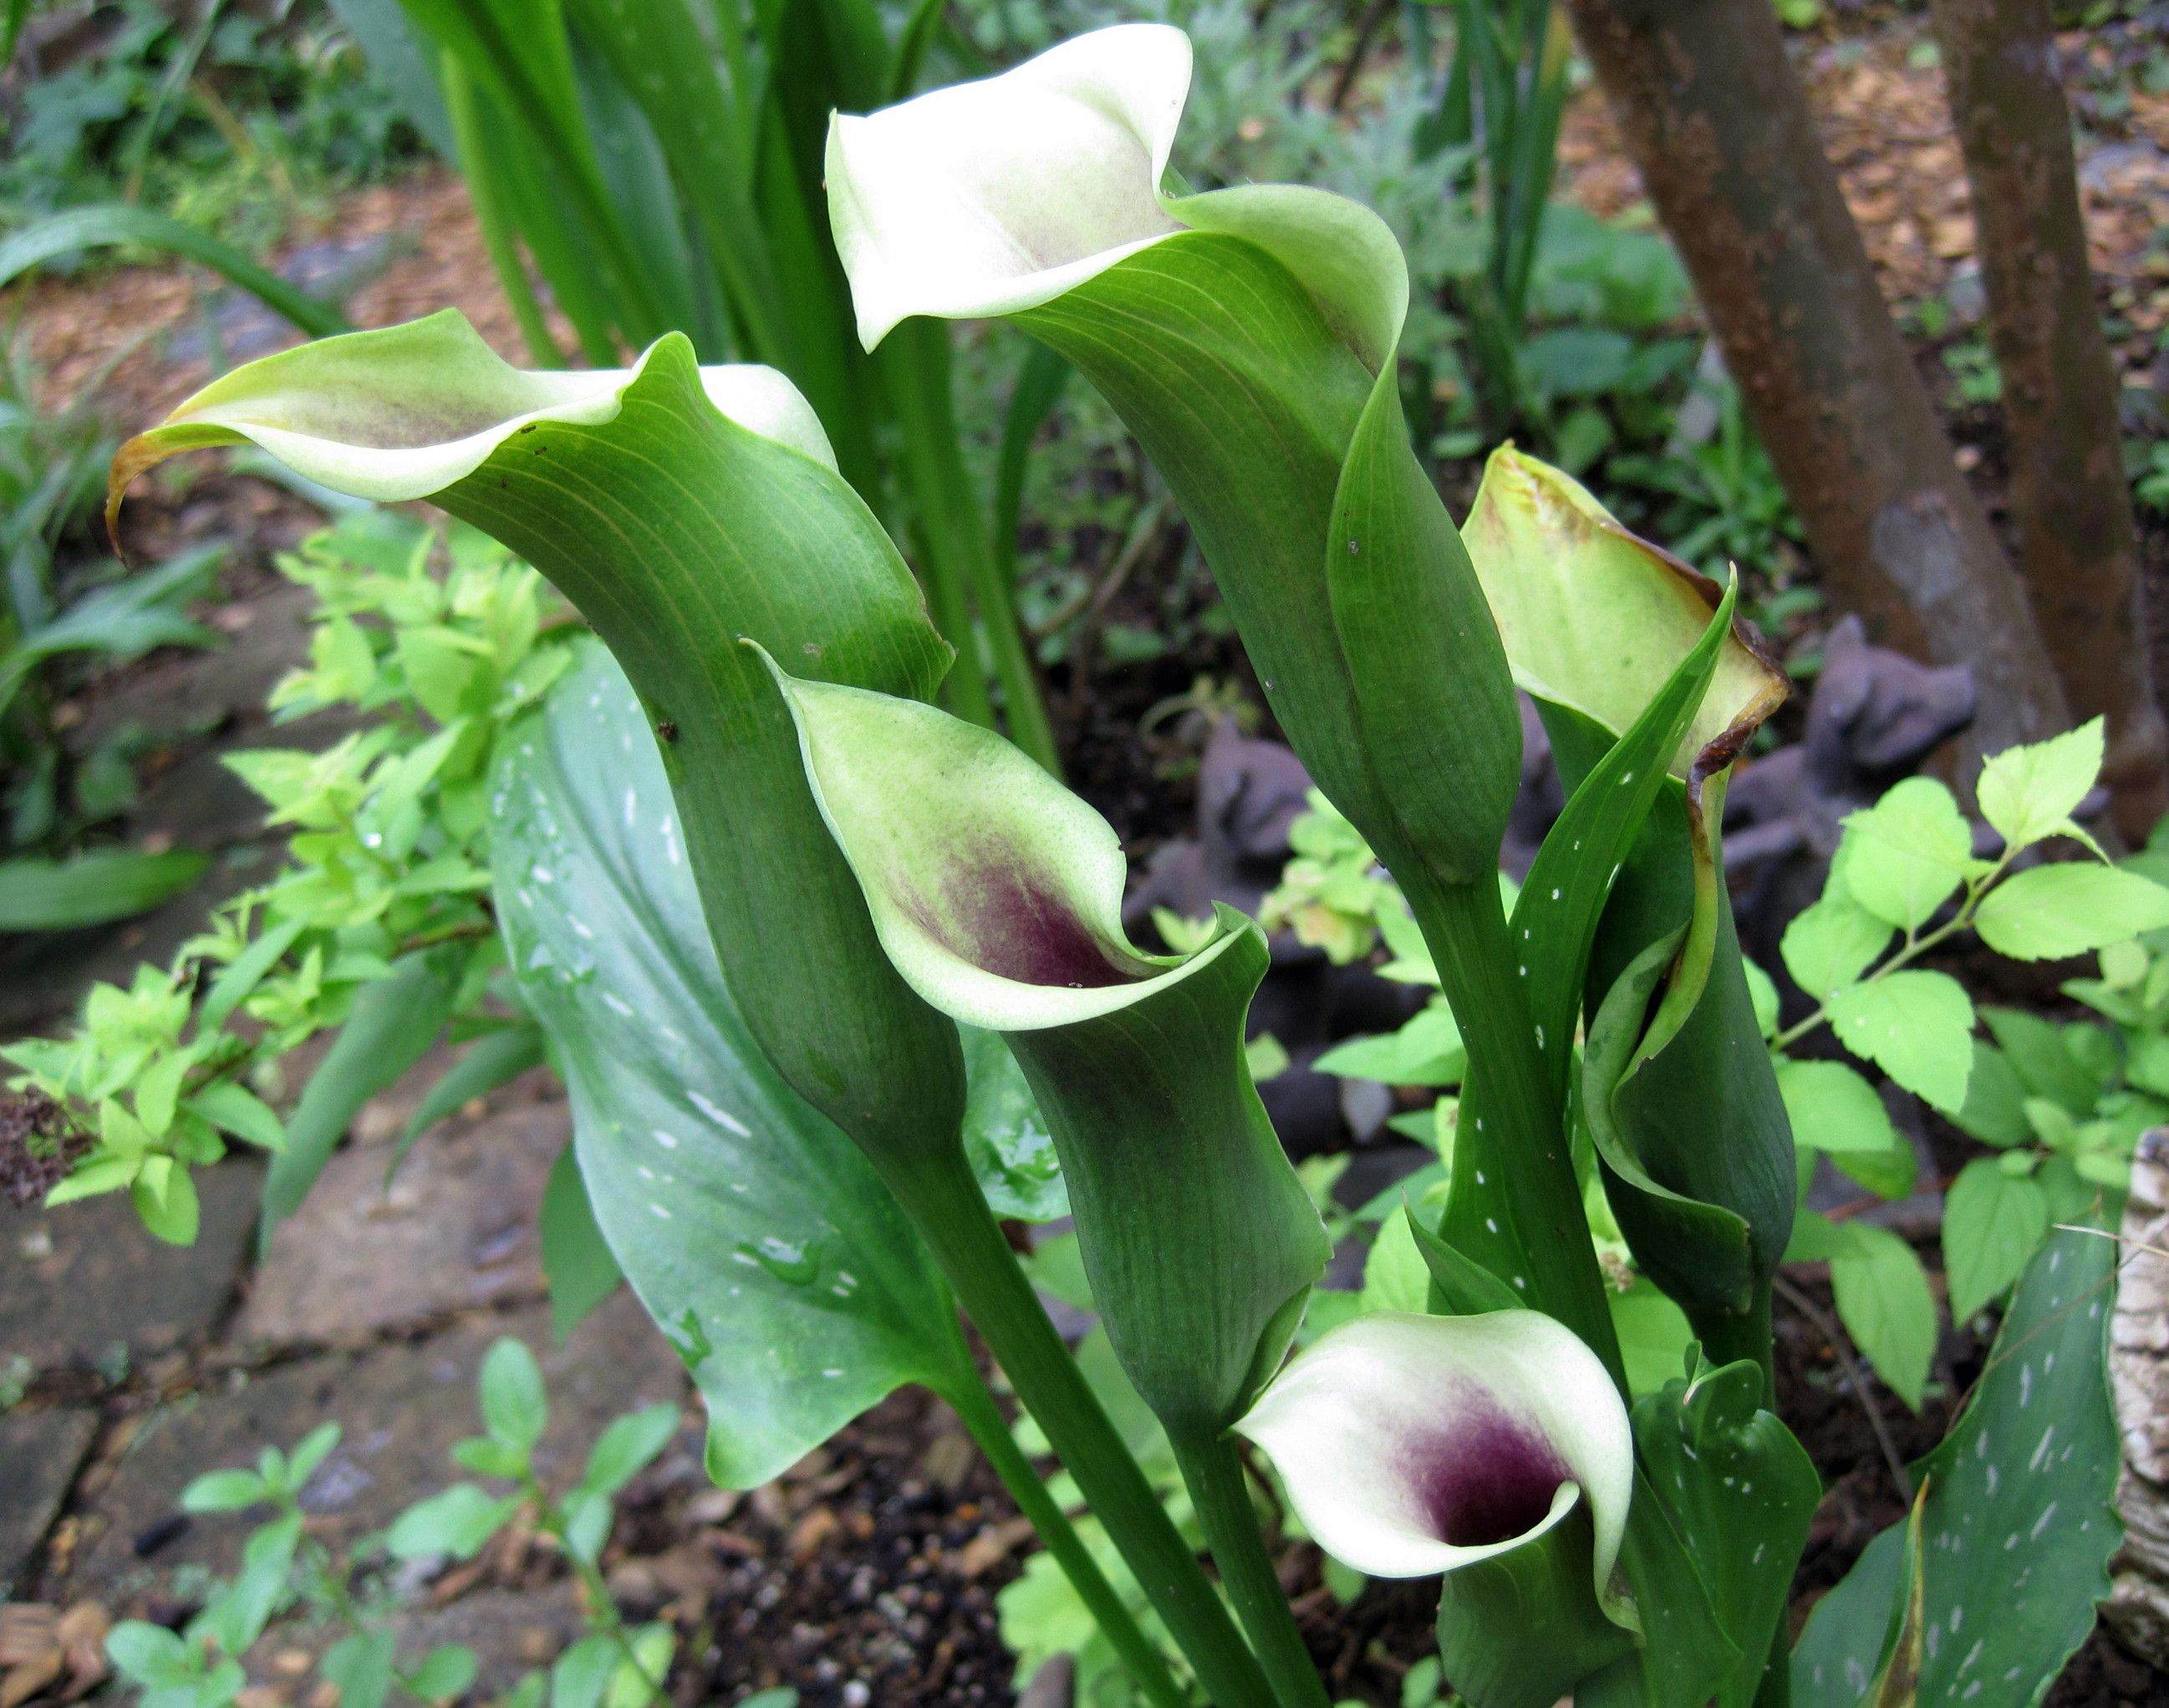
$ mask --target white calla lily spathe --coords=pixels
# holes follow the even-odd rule
[[[1188,38],[1170,25],[1118,25],[1072,40],[998,77],[932,92],[867,117],[838,114],[832,123],[824,164],[834,237],[853,290],[861,338],[870,349],[901,320],[919,313],[946,317],[1006,315],[1046,302],[1180,227],[1158,195],[1189,88],[1192,58]]]
[[[677,333],[657,342],[629,370],[526,370],[504,362],[456,309],[408,323],[326,339],[250,363],[215,380],[181,404],[159,427],[128,442],[115,461],[113,503],[136,473],[180,450],[251,441],[301,476],[340,492],[385,503],[431,497],[474,473],[509,436],[540,422],[598,426],[616,418],[629,390]],[[747,430],[785,445],[834,471],[834,453],[808,402],[781,372],[759,364],[717,364],[699,369],[701,388],[720,413]]]
[[[1600,1359],[1564,1325],[1537,1312],[1506,1311],[1468,1317],[1374,1312],[1329,1332],[1291,1364],[1236,1427],[1271,1457],[1297,1514],[1325,1552],[1372,1577],[1413,1578],[1452,1571],[1508,1551],[1548,1532],[1583,1501],[1594,1531],[1594,1589],[1605,1603],[1631,1499],[1634,1455],[1628,1415]]]
[[[968,1025],[1011,1032],[1071,1024],[1128,1007],[1164,986],[1195,975],[1235,943],[1239,934],[1227,930],[1191,957],[1150,955],[1128,943],[1119,919],[1127,865],[1116,832],[1099,814],[1008,742],[929,705],[840,685],[794,679],[776,669],[776,679],[795,717],[815,802],[861,883],[877,934],[899,973],[931,1005]]]
[[[1164,187],[1192,72],[1189,38],[1170,24],[1118,24],[1072,39],[999,76],[935,90],[871,114],[833,119],[823,163],[833,232],[851,288],[861,339],[871,349],[898,322],[916,314],[950,319],[1015,315],[1049,303],[1132,256],[1186,231],[1224,233],[1262,247],[1298,279],[1328,320],[1375,375],[1394,347],[1407,305],[1407,272],[1399,246],[1383,221],[1362,204],[1307,185],[1246,184],[1195,194],[1170,195]]]

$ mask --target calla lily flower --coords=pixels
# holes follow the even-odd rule
[[[1407,266],[1388,226],[1360,203],[1307,186],[1248,184],[1196,194],[1170,194],[1164,183],[1191,75],[1190,42],[1171,26],[1134,24],[1084,35],[998,77],[938,90],[873,114],[833,120],[825,162],[832,224],[869,348],[905,317],[1010,316],[1075,364],[1111,402],[1169,478],[1234,613],[1269,700],[1320,786],[1381,850],[1453,884],[1490,882],[1518,774],[1519,727],[1499,641],[1457,533],[1409,445],[1394,362],[1408,301]]]
[[[457,311],[448,310],[403,326],[342,336],[280,353],[231,371],[184,401],[158,426],[125,444],[114,463],[109,498],[109,525],[128,484],[146,469],[184,450],[252,442],[308,480],[348,495],[386,503],[430,498],[472,475],[506,439],[542,423],[595,427],[614,420],[662,345],[653,347],[629,370],[524,370],[504,362]],[[811,406],[781,372],[756,364],[701,366],[698,379],[708,399],[726,418],[835,470],[835,455]]]
[[[586,615],[620,662],[668,747],[680,834],[722,967],[754,1035],[793,1087],[869,1150],[893,1157],[945,1154],[954,1147],[964,1080],[954,1030],[902,986],[878,948],[856,886],[825,833],[807,790],[794,732],[759,662],[736,642],[746,636],[813,673],[901,694],[930,695],[951,659],[909,571],[865,503],[843,479],[814,412],[784,375],[764,366],[701,366],[682,334],[665,335],[622,371],[527,372],[504,363],[456,311],[401,326],[332,338],[244,364],[203,389],[115,457],[109,507],[137,474],[171,455],[205,447],[253,442],[309,480],[377,502],[428,498],[528,558]]]
[[[1085,1269],[1118,1360],[1179,1445],[1215,1443],[1279,1362],[1330,1248],[1318,1214],[1281,1147],[1253,1086],[1242,1051],[1244,1016],[1269,957],[1258,927],[1233,909],[1221,909],[1212,939],[1189,956],[1148,954],[1127,942],[1119,920],[1126,865],[1115,832],[1098,814],[1005,740],[929,705],[834,684],[799,681],[776,673],[798,725],[807,776],[822,813],[861,885],[880,943],[904,980],[925,1001],[960,1022],[1003,1033],[1037,1094],[1064,1168]]]
[[[1328,1554],[1372,1577],[1412,1578],[1457,1571],[1513,1551],[1551,1532],[1580,1503],[1592,1527],[1591,1588],[1607,1604],[1633,1490],[1634,1453],[1628,1415],[1601,1359],[1563,1324],[1537,1312],[1501,1311],[1476,1317],[1439,1317],[1389,1312],[1368,1314],[1326,1333],[1266,1389],[1237,1428],[1270,1456],[1304,1526]]]

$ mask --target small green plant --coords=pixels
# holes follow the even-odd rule
[[[62,859],[136,799],[135,757],[147,742],[141,729],[122,726],[83,753],[71,753],[62,737],[61,706],[90,664],[124,662],[161,646],[204,646],[214,638],[185,609],[205,591],[225,556],[222,545],[200,546],[138,575],[120,573],[92,540],[90,522],[114,444],[88,402],[94,380],[65,408],[44,408],[26,340],[14,338],[0,360],[0,932],[96,923],[144,909],[196,880],[205,862],[193,851],[136,852],[109,847],[77,863]]]
[[[94,986],[72,1038],[10,1046],[15,1088],[35,1088],[93,1140],[48,1203],[126,1189],[153,1233],[184,1244],[195,1237],[197,1197],[191,1175],[237,1140],[274,1153],[264,1195],[267,1226],[297,1205],[360,1103],[405,1070],[448,1027],[474,1045],[428,1101],[399,1150],[445,1113],[540,1060],[539,1041],[515,1013],[485,1005],[501,956],[488,902],[488,768],[502,732],[566,667],[562,627],[545,634],[547,593],[536,573],[472,530],[440,534],[387,512],[361,511],[280,560],[281,572],[317,594],[310,662],[278,684],[270,704],[285,719],[337,705],[370,713],[374,721],[322,752],[271,748],[235,754],[226,763],[267,801],[272,824],[290,827],[289,867],[223,907],[166,968],[141,967],[129,987]],[[296,1108],[283,1120],[263,1093],[276,1091],[278,1062],[306,1038],[333,1026],[345,1030]]]
[[[1962,405],[1993,405],[2002,399],[2003,383],[2000,367],[1985,338],[1976,335],[1945,347],[1941,358],[1953,380],[1956,396]]]
[[[1805,534],[1766,451],[1746,423],[1737,385],[1728,379],[1707,389],[1718,407],[1715,429],[1708,439],[1671,455],[1622,455],[1607,466],[1610,478],[1644,489],[1655,498],[1655,524],[1677,555],[1713,575],[1723,575],[1729,564],[1769,577],[1798,561]]]
[[[663,1689],[677,1647],[668,1624],[629,1625],[611,1596],[600,1565],[614,1521],[615,1497],[666,1447],[679,1426],[679,1407],[666,1402],[616,1418],[595,1441],[578,1483],[557,1493],[536,1477],[532,1455],[548,1424],[548,1402],[541,1367],[524,1343],[507,1336],[492,1344],[480,1368],[479,1399],[485,1433],[457,1443],[452,1456],[462,1468],[509,1489],[500,1494],[472,1482],[458,1482],[408,1507],[381,1535],[364,1539],[344,1558],[307,1532],[301,1495],[341,1440],[340,1425],[325,1422],[287,1452],[267,1445],[254,1467],[215,1470],[197,1477],[181,1493],[182,1510],[200,1514],[270,1510],[243,1544],[241,1570],[180,1630],[125,1620],[109,1634],[108,1653],[121,1679],[141,1691],[145,1708],[225,1708],[246,1685],[242,1658],[274,1618],[292,1614],[339,1634],[317,1664],[346,1708],[378,1708],[396,1697],[424,1704],[447,1704],[467,1695],[477,1676],[477,1656],[463,1644],[441,1645],[418,1657],[400,1654],[388,1604],[373,1587],[372,1561],[472,1560],[506,1525],[520,1521],[560,1552],[580,1585],[587,1629],[545,1672],[530,1672],[505,1700],[505,1708],[628,1708],[668,1700]],[[764,1708],[791,1708],[797,1698],[791,1692],[764,1693]]]

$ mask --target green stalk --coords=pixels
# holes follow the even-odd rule
[[[1438,883],[1410,861],[1402,888],[1438,970],[1442,989],[1462,1030],[1470,1065],[1459,1118],[1501,1122],[1516,1162],[1495,1184],[1527,1242],[1531,1266],[1528,1301],[1567,1323],[1602,1359],[1623,1395],[1628,1390],[1619,1347],[1575,1173],[1561,1100],[1553,1090],[1536,1040],[1526,993],[1516,966],[1495,881],[1487,878],[1468,884]]]
[[[921,320],[898,328],[877,354],[890,375],[892,403],[903,432],[903,461],[930,560],[929,582],[948,584],[948,597],[962,604],[967,586],[976,604],[1003,692],[1010,739],[1058,779],[1062,774],[1053,732],[1014,604],[1011,586],[999,569],[979,503],[963,467],[951,401],[946,324]],[[971,632],[953,633],[937,606],[936,615],[950,640],[977,666]],[[960,714],[992,726],[990,703],[987,719],[960,709]],[[977,686],[978,699],[985,700],[983,682]],[[960,702],[969,690],[957,683]]]
[[[1221,1708],[1252,1708],[1273,1700],[1266,1679],[1187,1544],[1172,1523],[1046,1315],[983,1199],[960,1146],[909,1160],[868,1153],[929,1245],[1026,1407],[1037,1421],[1186,1656],[1209,1699]]]
[[[1329,1708],[1329,1697],[1295,1620],[1259,1529],[1241,1459],[1233,1442],[1224,1435],[1198,1449],[1175,1444],[1174,1450],[1221,1578],[1269,1679],[1279,1708]]]
[[[1753,1361],[1764,1374],[1764,1407],[1774,1412],[1776,1407],[1771,1291],[1767,1283],[1756,1288],[1745,1312],[1733,1313],[1696,1313],[1692,1324],[1710,1364],[1719,1366],[1741,1360]]]
[[[1191,1708],[1191,1700],[1175,1678],[1158,1646],[1143,1632],[1019,1446],[975,1368],[941,1391],[970,1433],[1127,1668],[1132,1679],[1158,1708]]]

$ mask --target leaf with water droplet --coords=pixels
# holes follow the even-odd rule
[[[710,1405],[709,1468],[721,1482],[746,1487],[773,1476],[900,1384],[958,1378],[965,1354],[946,1290],[895,1202],[849,1139],[792,1092],[759,1054],[722,982],[690,870],[669,860],[649,821],[626,827],[621,797],[668,798],[657,750],[614,662],[599,644],[582,642],[573,667],[504,751],[498,785],[520,797],[537,790],[562,830],[546,857],[554,883],[526,884],[540,849],[518,826],[500,827],[494,850],[498,914],[523,995],[549,1036],[568,1083],[578,1163],[597,1222],[635,1290],[685,1361]],[[568,980],[562,969],[584,963],[591,976]]]

